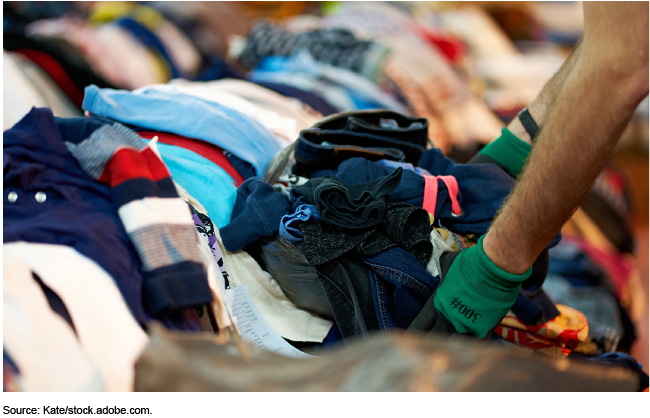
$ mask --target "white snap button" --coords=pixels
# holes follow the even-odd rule
[[[36,193],[35,198],[37,202],[42,203],[46,200],[46,195],[44,192],[40,191]]]
[[[9,192],[7,197],[9,202],[14,203],[17,199],[18,196],[16,192],[12,191],[10,192]]]

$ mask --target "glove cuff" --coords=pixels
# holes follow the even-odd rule
[[[531,145],[523,141],[504,127],[501,132],[501,136],[483,148],[479,153],[490,157],[504,167],[515,176],[519,175],[523,167],[525,161],[531,149]]]

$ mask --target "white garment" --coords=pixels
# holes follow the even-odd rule
[[[5,251],[8,245],[4,245],[3,259],[3,349],[15,363],[19,370],[16,382],[20,391],[100,391],[104,389],[104,380],[99,370],[81,346],[73,330],[65,320],[51,309],[41,288],[32,276],[32,272],[26,262],[14,253]]]
[[[286,97],[266,88],[244,80],[226,79],[207,82],[192,82],[182,79],[174,79],[170,84],[181,89],[182,92],[231,107],[255,119],[281,139],[284,147],[296,140],[300,131],[309,128],[323,117],[316,111],[308,112],[300,100]]]
[[[26,76],[20,69],[14,58],[13,54],[8,53],[3,49],[3,131],[9,129],[25,116],[33,107],[46,107],[47,105],[43,97],[39,94]]]
[[[96,263],[70,247],[58,245],[18,242],[3,245],[5,258],[18,257],[26,261],[30,267],[63,301],[75,326],[80,344],[83,350],[103,374],[106,391],[132,391],[134,379],[134,364],[148,342],[148,337],[132,316],[120,292],[110,276]]]
[[[64,117],[82,116],[81,112],[74,106],[70,100],[42,69],[32,62],[21,58],[20,54],[3,51],[3,130],[9,129],[19,121],[34,107],[49,107],[55,116]]]
[[[99,26],[94,32],[96,40],[103,45],[106,54],[102,62],[119,64],[119,72],[111,72],[109,77],[107,72],[99,72],[119,88],[134,89],[147,85],[166,81],[168,75],[164,73],[154,54],[134,37],[124,29],[113,24]]]
[[[430,260],[426,267],[427,272],[428,272],[434,276],[440,276],[441,274],[440,257],[445,253],[453,251],[453,250],[447,243],[439,232],[435,229],[433,229],[430,234],[431,240],[433,247],[433,252]]]
[[[25,75],[43,99],[54,115],[60,117],[72,117],[83,116],[82,112],[78,109],[46,72],[33,62],[27,59],[21,59],[19,53],[16,62]]]
[[[223,245],[218,229],[215,227],[215,235],[219,244],[225,267],[228,272],[231,286],[246,285],[251,296],[260,311],[266,320],[280,335],[293,341],[299,341],[322,342],[327,335],[333,323],[305,310],[299,308],[287,298],[277,281],[267,272],[263,270],[251,256],[243,250],[235,253],[227,251]]]

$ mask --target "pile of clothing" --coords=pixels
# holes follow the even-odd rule
[[[237,335],[237,320],[224,294],[227,287],[246,285],[256,306],[275,331],[298,348],[314,353],[370,334],[408,328],[438,286],[447,257],[473,245],[485,232],[515,180],[494,164],[456,164],[435,148],[426,150],[427,120],[384,110],[340,113],[323,119],[299,133],[297,141],[283,148],[281,135],[235,108],[170,88],[149,87],[131,92],[88,86],[84,100],[85,117],[57,118],[48,108],[33,109],[3,136],[4,207],[5,301],[5,362],[14,366],[14,378],[20,390],[47,390],[55,387],[70,390],[128,390],[132,384],[132,367],[148,341],[145,331],[152,320],[160,321],[169,329]],[[547,273],[543,266],[525,282],[510,313],[490,337],[534,347],[522,335],[546,342],[546,353],[557,357],[573,353],[600,354],[616,350],[616,342],[589,332],[588,322],[580,311],[552,303],[542,287]],[[64,385],[52,375],[54,367],[66,367],[73,361],[78,374],[66,374]]]
[[[15,12],[5,27],[5,49],[13,41],[4,83],[16,95],[28,87],[43,86],[13,109],[5,106],[3,143],[4,389],[24,391],[133,390],[134,365],[146,348],[153,323],[174,331],[211,334],[232,341],[245,338],[226,291],[244,285],[263,319],[290,345],[315,356],[374,334],[418,329],[413,325],[456,255],[479,242],[516,180],[496,163],[457,163],[440,150],[439,116],[476,103],[474,96],[460,88],[421,111],[415,97],[432,98],[423,87],[435,78],[446,87],[458,85],[450,68],[457,56],[451,46],[391,9],[350,5],[312,23],[295,18],[285,28],[262,22],[252,28],[238,58],[253,70],[246,74],[223,62],[193,51],[192,43],[162,15],[145,6],[125,4],[97,7],[88,21],[66,15],[24,23]],[[635,360],[615,350],[627,350],[634,337],[624,314],[629,311],[633,269],[621,270],[620,258],[589,264],[582,255],[601,260],[595,249],[569,240],[566,233],[561,242],[559,235],[539,257],[506,318],[485,338],[500,344],[518,344],[557,358],[569,356],[635,370],[647,388],[647,378]],[[449,46],[440,66],[421,74],[399,72],[425,68],[427,54],[388,45],[392,42],[417,42]],[[106,43],[105,48],[149,51],[140,57],[140,72],[122,67],[98,51],[107,34],[129,42]],[[345,22],[375,34],[405,33],[404,37],[370,41],[341,26]],[[604,238],[617,242],[616,251],[629,251],[629,239],[613,226]],[[585,294],[561,289],[569,283],[573,287],[592,286]],[[468,129],[488,125],[460,123]],[[613,276],[619,287],[607,288]],[[592,218],[598,211],[584,207]]]

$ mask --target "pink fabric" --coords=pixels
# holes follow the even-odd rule
[[[452,204],[452,212],[457,216],[459,216],[463,213],[460,206],[458,200],[459,187],[456,179],[452,176],[435,176],[444,182],[449,192],[450,197]]]
[[[423,204],[423,208],[432,215],[435,215],[435,208],[437,203],[438,185],[438,180],[442,180],[445,184],[448,190],[452,204],[452,212],[457,216],[461,216],[462,212],[458,199],[459,187],[456,179],[452,176],[428,176],[424,176],[425,182]]]
[[[430,176],[424,175],[425,182],[423,202],[423,208],[429,213],[434,216],[435,214],[435,209],[437,200],[438,186],[437,178],[434,176]]]

